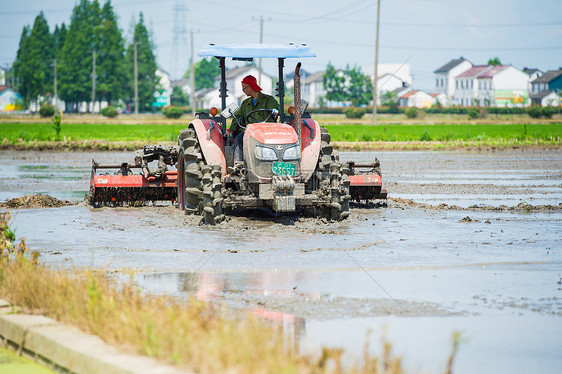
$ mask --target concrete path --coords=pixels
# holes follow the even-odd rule
[[[172,374],[187,373],[173,366],[163,364],[151,358],[125,353],[104,342],[98,337],[87,334],[74,327],[68,326],[46,317],[37,315],[14,314],[12,305],[0,299],[0,338],[4,341],[4,345],[15,350],[19,353],[58,371],[81,374],[82,373],[124,374],[139,373]]]

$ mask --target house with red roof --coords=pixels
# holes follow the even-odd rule
[[[428,94],[422,91],[416,90],[415,91],[411,91],[405,94],[399,98],[399,106],[406,107],[428,108],[431,107],[435,100]]]
[[[497,65],[490,68],[478,75],[477,82],[478,80],[477,103],[481,106],[512,107],[530,106],[530,102],[528,92],[529,78],[528,74],[510,65]]]
[[[441,92],[434,92],[436,93],[432,93],[428,94],[432,97],[432,103],[433,105],[437,105],[446,106],[448,102],[448,99],[445,93]]]
[[[477,81],[479,75],[492,67],[489,65],[476,65],[456,77],[455,78],[454,104],[461,106],[470,106],[475,105],[475,99],[477,99],[477,94],[478,90]]]
[[[504,107],[523,106],[527,106],[530,104],[528,94],[529,75],[510,65],[476,65],[455,78],[455,88],[454,101],[456,105],[465,106],[500,106]]]

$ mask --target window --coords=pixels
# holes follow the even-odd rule
[[[458,85],[459,81],[454,82],[456,83],[455,86],[456,89],[460,88],[459,87],[459,83]]]
[[[470,88],[473,89],[473,82],[475,81],[471,80],[470,83]]]
[[[436,79],[436,87],[439,87],[439,79]]]

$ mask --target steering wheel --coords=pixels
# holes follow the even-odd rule
[[[275,122],[278,112],[276,109],[257,109],[252,111],[251,111],[246,115],[245,119],[247,124],[251,123],[262,122],[267,122],[271,117]],[[259,112],[268,112],[269,114],[266,119],[262,121],[258,119],[253,116],[255,114]]]

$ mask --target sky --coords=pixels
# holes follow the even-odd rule
[[[356,65],[365,68],[374,65],[376,32],[377,0],[264,0],[251,2],[226,0],[112,0],[124,37],[130,38],[132,27],[142,11],[148,27],[152,32],[158,64],[175,78],[180,77],[188,67],[191,50],[191,34],[195,53],[208,43],[258,43],[260,39],[260,24],[263,25],[262,43],[305,43],[316,52],[317,58],[302,59],[303,69],[312,73],[324,70],[329,62],[337,68]],[[409,64],[414,88],[431,92],[435,87],[433,72],[451,60],[462,56],[474,64],[486,64],[489,58],[499,57],[502,63],[512,65],[517,68],[532,67],[544,71],[562,68],[562,0],[542,0],[533,2],[518,0],[381,0],[380,18],[379,63]],[[76,0],[0,0],[0,67],[8,67],[14,62],[22,29],[26,25],[32,25],[37,14],[42,10],[52,30],[63,22],[68,26]],[[263,67],[266,72],[276,76],[276,62],[264,60]],[[292,69],[297,61],[287,61],[286,69]],[[102,5],[107,0],[98,0]]]

